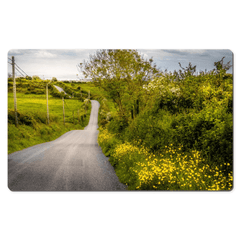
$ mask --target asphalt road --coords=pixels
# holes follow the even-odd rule
[[[88,126],[83,130],[75,130],[67,132],[57,139],[53,141],[33,146],[17,152],[8,155],[8,186],[10,190],[15,191],[116,191],[126,190],[126,186],[119,181],[113,168],[103,153],[97,142],[98,130],[98,111],[100,104],[96,101],[92,99],[92,109]]]
[[[65,92],[63,93],[67,94],[62,88],[56,85],[53,86],[60,92]]]

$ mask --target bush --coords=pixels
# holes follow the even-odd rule
[[[104,129],[100,127],[100,132],[98,136],[98,142],[102,149],[104,154],[107,156],[111,156],[113,152],[115,147],[122,142],[117,138],[116,139],[115,135],[108,132],[107,129]],[[116,163],[112,162],[113,165],[116,165],[114,164]],[[111,158],[110,161],[111,163]]]

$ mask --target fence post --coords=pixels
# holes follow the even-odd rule
[[[62,97],[63,107],[63,121],[65,127],[65,116],[64,103],[64,97]]]
[[[14,101],[14,105],[15,121],[15,126],[18,127],[18,123],[17,112],[17,102],[16,91],[16,87],[15,72],[15,67],[14,56],[12,56],[12,67],[13,83],[13,89]]]
[[[47,123],[49,126],[49,114],[48,101],[48,82],[46,85],[46,93],[47,107]]]

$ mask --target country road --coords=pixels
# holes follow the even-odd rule
[[[67,132],[57,139],[53,141],[33,146],[28,148],[8,155],[8,186],[10,190],[15,191],[116,191],[126,190],[126,186],[119,181],[113,168],[103,153],[97,142],[98,130],[98,110],[100,105],[96,100],[91,100],[92,108],[88,126],[83,130],[75,130]]]
[[[56,85],[53,85],[60,93],[63,92],[66,94],[67,94],[62,88]]]

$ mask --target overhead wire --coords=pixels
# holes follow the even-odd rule
[[[24,75],[16,68],[15,68],[20,74],[21,75],[24,77],[26,75]]]
[[[24,77],[24,74],[18,70],[19,69],[15,67],[15,71],[16,69],[20,74],[20,75]],[[8,63],[12,65],[12,63],[8,62]]]
[[[16,66],[27,76],[28,76],[19,66],[15,63]]]
[[[14,66],[15,64],[15,69],[23,76],[28,76],[28,73],[27,75],[25,71],[22,70],[24,69],[20,69],[22,68],[18,66],[16,62],[15,62]],[[11,64],[9,61],[8,63],[12,65],[13,63],[12,64],[12,59],[10,58],[7,59],[11,61]]]
[[[23,77],[24,75],[23,73],[25,72],[20,69],[19,68],[16,64],[15,68]],[[28,75],[26,74],[25,74],[26,77]]]

